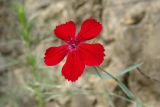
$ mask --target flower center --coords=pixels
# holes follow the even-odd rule
[[[69,45],[73,48],[76,48],[76,44],[74,43]]]
[[[77,48],[78,42],[75,40],[70,40],[68,43],[70,51],[71,50],[75,50]]]

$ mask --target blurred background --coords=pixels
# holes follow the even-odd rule
[[[0,0],[0,107],[160,107],[160,45],[160,0]],[[150,77],[147,77],[143,75],[135,69],[130,71],[119,77],[119,78],[125,85],[136,97],[132,98],[128,97],[119,87],[118,83],[112,78],[98,76],[93,73],[95,70],[89,67],[86,67],[86,72],[76,83],[71,83],[65,80],[61,75],[61,69],[64,62],[54,67],[48,67],[43,63],[43,59],[45,51],[48,47],[60,45],[62,42],[55,37],[52,32],[56,25],[63,23],[69,20],[74,20],[78,28],[79,28],[82,22],[88,18],[95,18],[103,24],[103,30],[101,33],[99,38],[94,40],[103,44],[106,50],[105,62],[100,66],[115,76],[126,71],[124,69],[132,65],[143,63],[140,67],[141,71]]]

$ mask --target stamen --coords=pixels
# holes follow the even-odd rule
[[[68,43],[70,51],[71,50],[76,49],[77,48],[77,44],[78,44],[76,40],[70,40]]]

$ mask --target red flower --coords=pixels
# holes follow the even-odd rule
[[[57,64],[64,59],[64,58],[67,54],[67,58],[65,63],[62,69],[62,75],[69,81],[76,81],[82,74],[86,65],[91,66],[95,66],[99,65],[103,62],[105,54],[104,53],[104,49],[102,45],[98,43],[94,44],[89,44],[84,42],[91,39],[92,39],[98,36],[102,29],[102,25],[94,19],[88,19],[84,21],[81,27],[80,31],[76,37],[76,27],[74,22],[70,21],[60,25],[56,27],[57,28],[53,30],[53,32],[56,36],[66,42],[65,43],[65,44],[61,46],[47,48],[44,59],[45,64],[49,66],[53,66]]]

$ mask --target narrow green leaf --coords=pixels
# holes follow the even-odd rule
[[[142,103],[139,99],[136,99],[135,102],[135,107],[144,107]]]
[[[111,95],[115,97],[119,98],[125,101],[132,103],[135,103],[133,101],[123,96],[121,96],[112,92],[110,92],[110,96]]]
[[[133,93],[126,87],[126,85],[119,80],[117,82],[119,86],[122,90],[130,99],[134,99],[135,97]]]
[[[35,94],[35,90],[31,87],[29,86],[25,86],[24,88],[33,94]]]
[[[141,62],[140,64],[136,64],[129,67],[121,71],[119,75],[117,76],[122,76],[130,72],[132,72],[137,68],[143,65],[142,64]]]
[[[135,99],[135,97],[133,93],[126,87],[126,85],[117,78],[112,75],[108,72],[103,69],[104,68],[96,67],[97,68],[102,71],[106,74],[117,82],[119,86],[126,95],[131,99]]]
[[[99,72],[97,68],[96,67],[92,67],[94,72],[92,73],[95,75],[101,78],[110,79],[111,79],[111,77],[107,75],[103,72]]]

